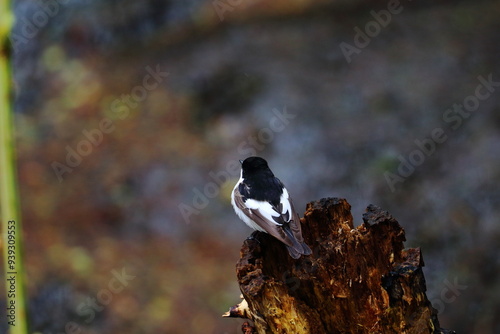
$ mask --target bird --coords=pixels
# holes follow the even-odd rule
[[[247,158],[243,161],[239,160],[241,164],[241,169],[240,178],[236,184],[231,194],[231,203],[238,217],[250,227],[257,231],[268,233],[286,245],[288,252],[292,258],[297,259],[304,255],[311,255],[311,250],[304,241],[302,234],[300,219],[295,209],[291,198],[287,190],[283,184],[273,173],[269,167],[267,161],[260,157],[252,156]]]

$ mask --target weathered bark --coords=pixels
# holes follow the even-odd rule
[[[310,333],[314,334],[353,333],[453,333],[440,329],[436,312],[427,298],[425,280],[422,270],[423,259],[419,248],[404,250],[405,233],[403,229],[390,214],[373,205],[368,206],[361,226],[354,228],[349,205],[345,199],[328,198],[308,204],[302,223],[304,239],[313,251],[312,255],[295,260],[291,258],[283,244],[267,234],[260,233],[256,239],[249,239],[245,241],[241,250],[241,257],[237,264],[237,277],[244,299],[242,303],[233,307],[224,316],[247,318],[253,320],[256,333]]]

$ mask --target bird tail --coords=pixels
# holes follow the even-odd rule
[[[292,244],[291,246],[287,245],[286,246],[289,253],[292,258],[297,259],[301,257],[301,255],[309,255],[313,252],[311,250],[306,243],[298,241],[288,226],[287,225],[284,229],[285,232]]]

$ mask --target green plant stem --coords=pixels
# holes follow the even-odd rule
[[[10,54],[6,48],[8,37],[13,21],[13,15],[9,1],[0,0],[0,204],[3,241],[1,244],[4,256],[4,267],[7,304],[6,310],[9,333],[14,334],[28,334],[24,285],[24,277],[25,273],[22,254],[22,234],[15,163],[15,148],[13,114],[11,107],[11,99],[12,95],[11,88]]]

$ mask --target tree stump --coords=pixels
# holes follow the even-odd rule
[[[246,333],[332,334],[337,333],[455,333],[440,328],[437,313],[427,298],[425,280],[422,270],[424,264],[420,248],[404,249],[405,232],[396,220],[388,213],[373,205],[368,206],[361,226],[354,229],[350,206],[345,199],[328,198],[308,204],[301,224],[305,241],[313,251],[312,255],[295,260],[289,256],[285,246],[268,234],[261,233],[254,239],[247,239],[242,246],[240,259],[236,267],[238,280],[244,300],[229,310],[224,316],[245,318],[253,321],[253,328],[246,322],[242,330]]]

